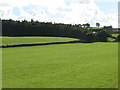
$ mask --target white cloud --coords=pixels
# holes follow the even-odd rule
[[[89,23],[93,26],[97,22],[101,23],[101,26],[108,25],[112,25],[114,27],[118,27],[118,20],[117,11],[116,14],[110,13],[112,14],[106,14],[102,11],[100,9],[95,3],[94,0],[49,0],[51,1],[43,0],[1,0],[0,3],[0,17],[6,19],[12,18],[13,19],[18,19],[22,20],[25,19],[30,20],[31,18],[35,20],[43,21],[48,22],[53,21],[51,22],[65,23],[78,24]],[[19,8],[20,12],[20,14],[21,15],[17,16],[13,13],[13,8],[15,7]],[[30,8],[28,8],[32,5],[34,7]],[[27,7],[27,10],[23,9],[26,7]]]
[[[119,0],[93,0],[96,2],[119,2]]]

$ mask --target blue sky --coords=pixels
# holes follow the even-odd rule
[[[107,26],[111,25],[114,27],[118,27],[118,0],[1,0],[0,3],[0,17],[3,19],[11,19],[9,18],[16,20],[25,20],[23,19],[29,20],[33,19],[35,20],[47,22],[67,23],[73,24],[77,24],[90,23],[92,27],[96,25],[94,24],[98,22],[102,25],[100,26],[109,25]]]
[[[118,12],[118,3],[114,2],[96,2],[96,3],[101,10],[105,13],[114,13]]]

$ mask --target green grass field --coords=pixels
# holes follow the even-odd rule
[[[104,27],[89,27],[89,29],[102,29]]]
[[[120,35],[120,34],[112,34],[112,36],[118,37],[117,36],[119,35]]]
[[[43,43],[56,42],[65,42],[70,41],[74,40],[72,41],[77,40],[79,39],[68,38],[56,37],[1,37],[0,38],[2,38],[2,44],[3,46],[10,45],[24,44],[28,44],[37,43]]]
[[[2,57],[2,62],[3,74],[2,72],[3,77],[3,81],[2,82],[3,88],[117,88],[118,86],[118,44],[116,43],[106,43],[98,42],[96,43],[83,43],[63,44],[48,45],[38,46],[23,47],[9,48],[3,48]],[[39,41],[39,40],[44,42],[59,41],[57,40],[64,41],[71,40],[63,38],[63,40],[57,37],[58,38],[51,38],[53,39],[47,38],[39,38],[37,41],[37,37],[33,38],[33,37],[28,39],[28,38],[23,40],[18,38],[12,38],[4,39],[5,37],[3,39],[3,44],[14,44],[19,43],[19,41],[25,42],[23,43],[29,42],[29,39],[31,39],[29,43],[35,43]],[[75,39],[71,39],[72,41]]]
[[[108,38],[108,41],[114,41],[116,39],[110,38]],[[116,34],[112,34],[112,36],[117,37],[119,35],[120,35],[120,34]]]

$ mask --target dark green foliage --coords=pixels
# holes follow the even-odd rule
[[[117,41],[120,42],[120,35],[117,36]]]
[[[87,32],[85,39],[86,42],[91,42],[96,41],[96,37],[94,33],[92,32],[88,33]]]
[[[30,22],[29,22],[25,20],[21,21],[7,20],[2,20],[3,30],[2,35],[5,36],[48,36],[63,37],[70,37],[77,38],[81,38],[82,34],[82,28],[79,27],[79,25],[64,24],[60,23],[54,23],[54,24],[51,22],[42,22],[34,21],[32,18]]]
[[[100,23],[96,23],[96,26],[99,27],[100,25]]]
[[[87,28],[91,26],[90,25],[89,23],[86,23],[86,26]]]
[[[82,41],[90,42],[97,41],[107,41],[107,39],[110,35],[108,31],[106,30],[101,30],[103,29],[99,30],[97,29],[96,31],[92,29],[89,29],[90,25],[89,23],[83,24],[84,27],[80,27],[78,23],[78,26],[76,23],[75,25],[59,23],[45,22],[34,21],[32,18],[31,21],[28,22],[27,20],[20,21],[16,21],[9,19],[11,20],[2,20],[2,35],[5,36],[44,36],[61,37],[68,37],[80,39]]]
[[[97,32],[96,36],[97,38],[96,37],[97,41],[101,41],[104,42],[108,41],[108,37],[111,35],[105,30],[101,30]]]

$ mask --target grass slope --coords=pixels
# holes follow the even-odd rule
[[[118,37],[117,36],[119,35],[120,35],[120,34],[112,34],[112,36]]]
[[[38,46],[28,47],[8,48],[3,48],[3,77],[3,88],[114,88],[118,87],[118,50],[117,43],[93,43],[85,44],[81,43],[78,43],[74,44],[62,44],[54,45]]]
[[[89,29],[102,29],[104,27],[89,27]]]
[[[43,43],[56,42],[64,42],[77,40],[79,39],[70,38],[58,37],[0,37],[1,38],[2,38],[2,44],[3,46],[10,45],[24,44],[28,44],[37,43]]]
[[[108,38],[108,41],[114,41],[116,39],[110,38]],[[112,34],[113,37],[116,37],[120,34]]]

